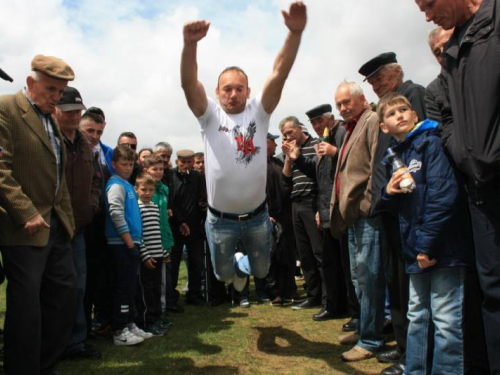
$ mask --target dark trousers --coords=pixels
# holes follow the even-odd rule
[[[323,244],[322,267],[323,290],[325,290],[323,301],[323,306],[326,307],[326,310],[333,314],[344,314],[347,310],[347,289],[345,281],[345,276],[341,259],[341,251],[340,240],[334,239],[328,227],[323,230]]]
[[[500,182],[496,182],[480,189],[468,189],[469,206],[472,222],[476,264],[479,281],[483,295],[482,313],[490,370],[492,374],[500,374]]]
[[[347,300],[348,312],[352,319],[359,319],[360,315],[360,306],[354,286],[352,280],[351,274],[350,259],[347,234],[344,234],[340,240],[340,253],[342,266],[344,274],[344,279],[347,290]]]
[[[398,351],[401,355],[400,363],[406,364],[406,346],[408,326],[408,321],[407,317],[409,298],[409,277],[405,271],[405,262],[403,256],[401,239],[398,219],[388,213],[382,213],[382,222],[384,230],[386,248],[384,250],[387,255],[387,267],[388,287],[392,322]]]
[[[154,269],[149,269],[142,263],[139,268],[139,288],[136,297],[136,303],[138,314],[139,324],[143,327],[149,327],[155,323],[160,318],[161,312],[161,293],[162,271],[163,258],[155,258],[156,262]]]
[[[322,299],[322,287],[321,270],[322,262],[323,242],[321,233],[317,226],[315,219],[316,207],[316,202],[312,199],[307,199],[300,201],[295,200],[292,204],[292,218],[298,252],[300,258],[301,266],[306,284],[307,299],[310,301],[320,303]]]
[[[84,307],[84,300],[87,272],[85,250],[85,242],[83,233],[76,233],[71,242],[73,253],[73,258],[77,279],[77,310],[73,328],[69,343],[66,349],[66,353],[70,354],[82,349],[84,346],[84,342],[87,338],[87,325]]]
[[[195,298],[200,296],[201,288],[201,281],[203,266],[203,238],[200,236],[191,236],[174,235],[174,245],[171,251],[171,263],[173,288],[175,289],[178,283],[179,269],[182,258],[184,244],[187,248],[188,262],[188,287],[187,298]]]
[[[43,247],[19,246],[6,246],[2,247],[5,274],[7,278],[7,306],[5,320],[5,333],[4,340],[5,346],[4,369],[6,374],[45,374],[50,372],[63,352],[69,340],[73,327],[76,311],[76,274],[73,262],[71,243],[66,232],[53,213],[50,225],[50,234],[48,244]]]
[[[276,216],[277,223],[274,225],[272,247],[270,257],[270,269],[267,281],[269,293],[272,297],[278,295],[282,298],[291,298],[296,291],[295,277],[296,257],[296,249],[292,223],[291,212],[287,212],[282,215]]]
[[[109,322],[111,321],[113,301],[113,292],[114,276],[113,259],[111,251],[108,246],[104,231],[104,218],[96,217],[93,223],[86,228],[85,233],[87,268],[87,276],[84,300],[84,305],[87,327],[90,331],[92,320],[92,314],[99,320]]]
[[[115,277],[114,289],[113,308],[112,325],[113,331],[122,331],[128,324],[133,322],[133,315],[132,311],[134,304],[134,300],[136,292],[138,272],[139,262],[139,252],[137,246],[131,249],[124,245],[109,245],[113,256],[113,261]]]

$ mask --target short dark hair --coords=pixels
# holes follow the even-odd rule
[[[93,121],[98,124],[104,124],[104,120],[101,116],[96,114],[92,112],[87,112],[89,111],[85,112],[81,118],[81,120],[88,119]]]
[[[137,140],[137,138],[134,133],[130,132],[123,132],[119,135],[118,140],[119,142],[120,138],[125,137],[132,138]]]
[[[95,114],[99,116],[105,121],[105,115],[102,109],[101,109],[97,107],[91,107],[87,109],[84,115],[85,117],[85,114],[90,113]]]
[[[155,186],[156,184],[156,182],[153,177],[149,173],[143,172],[137,176],[135,183],[135,186],[138,187],[142,184],[145,185],[151,185]]]
[[[219,86],[220,77],[225,73],[229,71],[236,71],[242,73],[245,77],[247,81],[247,88],[249,82],[247,74],[239,67],[237,66],[232,66],[225,68],[220,74],[217,81],[217,89]]]
[[[204,153],[202,152],[197,152],[194,154],[194,158],[199,158],[204,157]]]
[[[149,151],[152,155],[153,154],[153,150],[151,148],[147,147],[143,148],[137,153],[138,158],[139,156],[140,158],[141,153],[145,151]]]
[[[121,159],[127,161],[135,161],[136,157],[135,151],[130,148],[131,147],[125,146],[121,146],[119,145],[113,150],[112,159],[113,162],[117,162]]]

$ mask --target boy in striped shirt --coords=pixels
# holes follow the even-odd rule
[[[161,292],[162,270],[162,263],[167,260],[167,253],[162,244],[162,240],[160,224],[160,214],[159,207],[152,200],[155,191],[156,181],[149,173],[142,173],[137,177],[135,185],[135,191],[138,196],[138,202],[141,216],[143,232],[143,241],[139,249],[141,264],[139,271],[139,292],[137,296],[137,306],[140,324],[149,332],[156,336],[161,336],[165,334],[167,328],[160,322],[161,310]]]

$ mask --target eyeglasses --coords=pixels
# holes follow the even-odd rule
[[[120,143],[122,144],[119,144],[119,146],[126,146],[134,150],[138,149],[137,148],[137,144],[124,143]]]

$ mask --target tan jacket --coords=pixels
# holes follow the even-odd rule
[[[336,203],[336,180],[335,178],[331,203],[331,229],[332,235],[336,238],[340,238],[345,231],[355,223],[360,216],[364,217],[368,216],[370,210],[372,197],[371,194],[371,177],[373,166],[374,157],[377,146],[379,131],[379,123],[377,114],[370,110],[366,110],[361,116],[352,133],[346,145],[345,140],[340,151],[337,166],[338,175],[335,177],[340,176],[340,184],[339,201]],[[343,159],[344,147],[347,147]]]
[[[25,96],[21,91],[14,95],[8,95],[0,97],[0,144],[4,150],[0,159],[0,246],[44,246],[48,243],[50,230],[45,229],[33,236],[28,236],[23,228],[27,221],[40,213],[46,222],[50,224],[51,214],[54,211],[68,234],[68,239],[72,238],[74,225],[71,204],[64,173],[66,160],[66,150],[62,141],[62,164],[61,187],[56,195],[57,176],[56,171],[56,158],[52,149],[49,138],[41,121]],[[64,140],[57,125],[56,130],[61,140]]]

